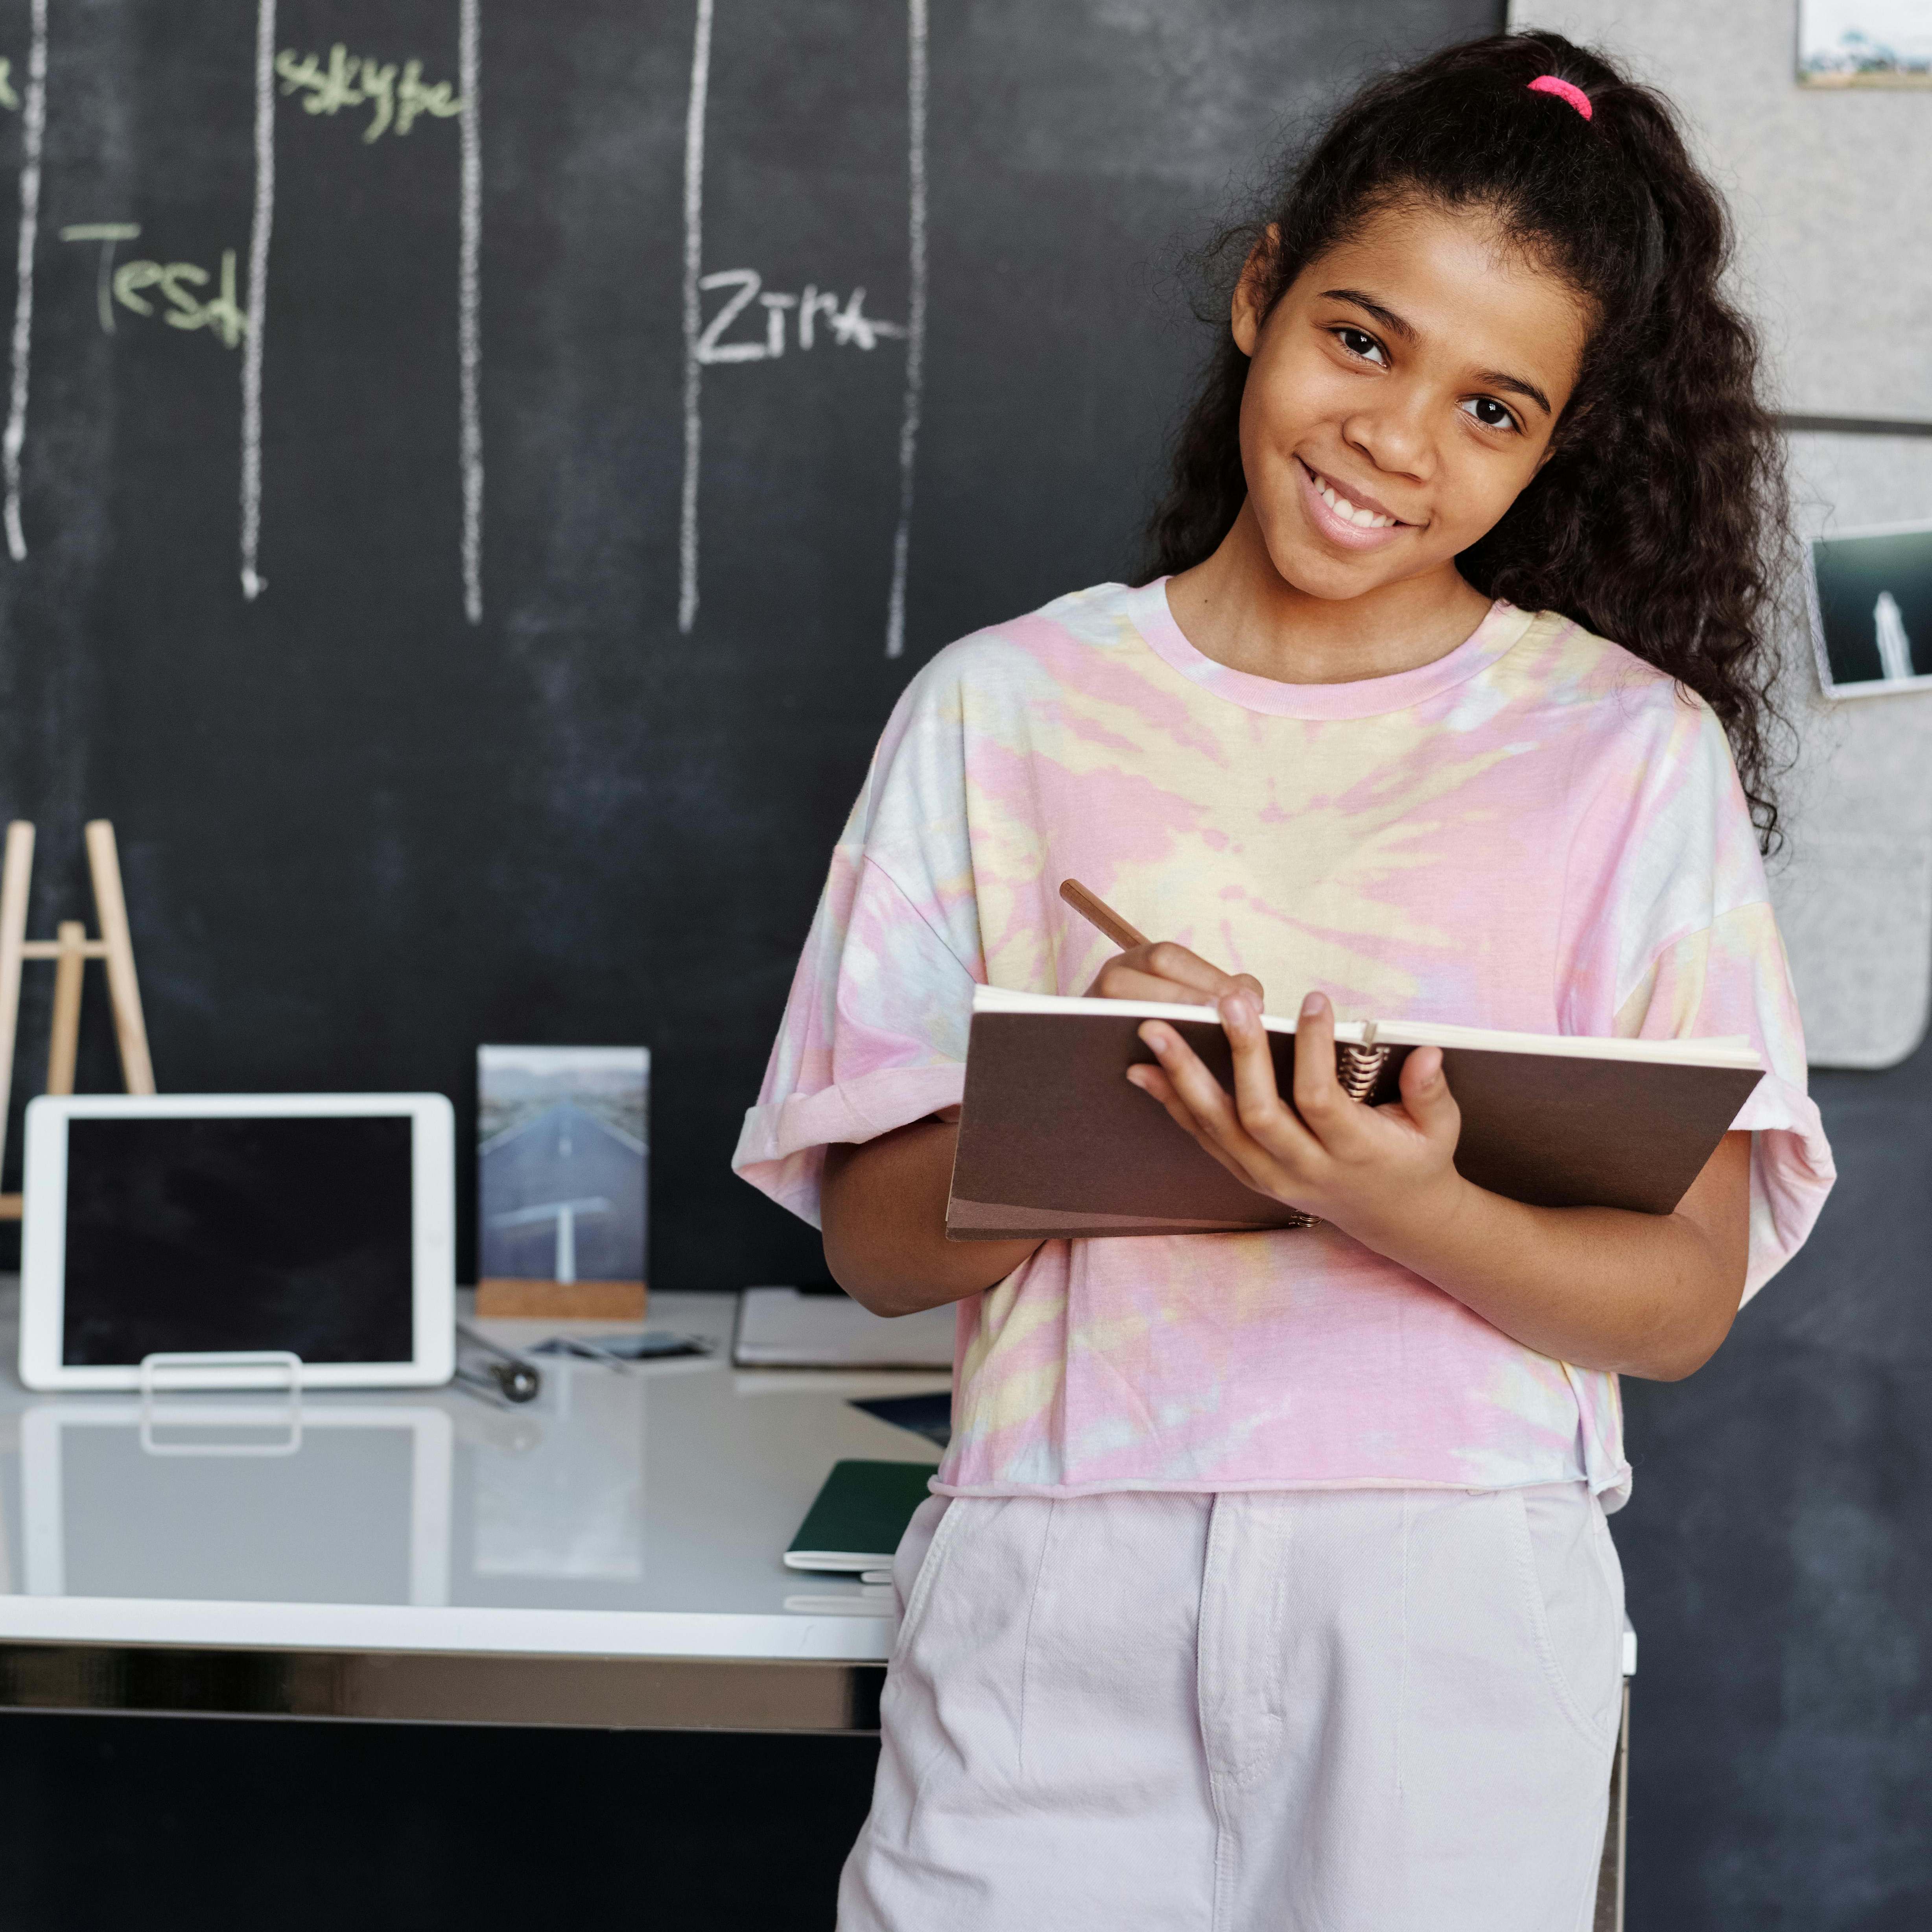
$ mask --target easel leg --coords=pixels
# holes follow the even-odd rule
[[[74,1093],[80,1028],[86,939],[86,927],[80,921],[64,921],[57,927],[57,958],[46,1092],[50,1095],[70,1095]]]
[[[156,1091],[142,1009],[113,829],[110,821],[97,819],[86,824],[85,837],[93,880],[100,938],[106,948],[105,962],[116,1036],[126,1089],[130,1094],[152,1095]]]
[[[18,1019],[25,936],[35,834],[32,823],[16,820],[9,824],[5,840],[4,864],[0,864],[0,1156],[4,1155]]]

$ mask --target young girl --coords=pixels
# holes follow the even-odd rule
[[[1685,1376],[1720,1346],[1739,1306],[1802,1242],[1832,1179],[1754,830],[1772,830],[1762,728],[1780,468],[1748,329],[1719,293],[1726,221],[1663,100],[1561,38],[1539,33],[1464,45],[1366,88],[1294,170],[1252,237],[1222,346],[1182,432],[1148,580],[1082,591],[940,652],[899,702],[842,839],[737,1165],[753,1183],[822,1226],[833,1272],[880,1312],[958,1304],[954,1438],[898,1561],[903,1618],[886,1684],[876,1796],[841,1891],[848,1932],[1075,1928],[1561,1932],[1589,1923],[1619,1704],[1622,1580],[1604,1518],[1629,1494],[1616,1376]],[[1319,1216],[1316,1227],[1238,1235],[949,1245],[944,1219],[973,986],[1216,1004],[1234,1054],[1232,1094],[1160,1023],[1142,1030],[1158,1063],[1127,1076],[1251,1188]],[[1336,1013],[1603,1036],[1749,1034],[1770,1071],[1674,1214],[1535,1208],[1482,1192],[1456,1174],[1457,1108],[1432,1051],[1408,1058],[1400,1105],[1370,1108],[1343,1096],[1332,1071]],[[1072,874],[1163,942],[1117,956],[1056,897]],[[1277,1094],[1258,1018],[1262,1001],[1300,1015],[1292,1096]]]

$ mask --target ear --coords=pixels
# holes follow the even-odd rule
[[[1246,259],[1234,290],[1231,306],[1231,329],[1234,340],[1243,355],[1252,358],[1265,316],[1268,296],[1280,239],[1279,224],[1270,224]]]

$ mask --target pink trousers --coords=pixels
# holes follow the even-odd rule
[[[1352,1490],[929,1500],[914,1518],[895,1568],[902,1621],[884,1695],[882,1750],[872,1811],[844,1869],[840,1932],[1574,1932],[1590,1924],[1621,1699],[1622,1574],[1599,1504],[1580,1484],[1522,1491]]]

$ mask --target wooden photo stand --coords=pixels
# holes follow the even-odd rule
[[[45,1092],[61,1096],[74,1092],[85,962],[93,958],[104,962],[124,1086],[130,1094],[151,1095],[155,1092],[113,828],[106,819],[89,821],[84,831],[100,937],[91,940],[82,921],[62,921],[54,940],[28,941],[26,932],[35,836],[33,824],[16,819],[8,825],[0,872],[0,1156],[4,1154],[17,1030],[22,965],[28,960],[52,960],[56,969]],[[21,1218],[22,1196],[0,1193],[0,1220]]]

